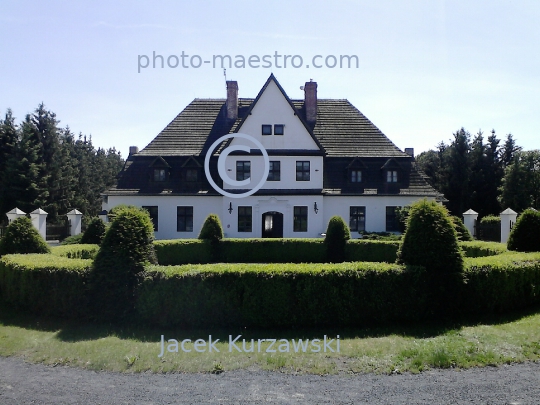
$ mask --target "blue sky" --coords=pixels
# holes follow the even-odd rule
[[[320,98],[347,98],[390,138],[399,148],[414,147],[416,153],[435,147],[441,141],[446,141],[462,126],[474,134],[480,129],[487,135],[494,128],[501,139],[510,132],[524,149],[539,149],[540,109],[540,1],[357,1],[351,0],[317,1],[152,1],[38,2],[3,0],[0,13],[0,114],[10,107],[19,122],[42,102],[75,132],[91,135],[95,146],[118,148],[126,156],[130,145],[145,146],[194,98],[225,98],[223,70],[205,63],[199,68],[149,67],[138,72],[138,55],[178,56],[182,53],[211,61],[213,55],[267,55],[300,55],[303,60],[303,67],[227,68],[227,79],[239,81],[239,97],[255,97],[272,72],[291,98],[303,98],[300,86],[310,79],[318,82],[318,93]],[[324,56],[358,55],[358,68],[330,68],[324,66]],[[323,68],[306,67],[314,55],[323,55]]]

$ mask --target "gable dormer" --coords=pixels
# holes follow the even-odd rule
[[[155,183],[165,182],[169,179],[171,166],[160,156],[156,157],[149,166],[150,171],[149,176],[150,174],[150,180]]]
[[[248,134],[260,141],[267,150],[285,150],[292,151],[296,150],[313,151],[324,155],[324,149],[312,132],[309,126],[299,113],[275,77],[272,73],[252,104],[243,119],[236,128],[235,132]],[[241,143],[237,140],[233,140],[230,144]]]
[[[398,183],[403,180],[404,173],[403,168],[394,158],[389,158],[381,168],[383,179],[384,182],[389,184]]]
[[[355,157],[346,167],[347,180],[349,184],[353,185],[357,185],[366,182],[367,178],[368,167],[366,165],[359,157]]]
[[[201,181],[203,175],[202,170],[202,166],[193,156],[189,156],[186,160],[181,166],[181,181],[188,183],[195,183]]]

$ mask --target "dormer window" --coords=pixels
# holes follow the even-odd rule
[[[193,168],[188,168],[190,169],[186,169],[185,174],[185,180],[188,182],[197,182],[198,180],[198,170]]]
[[[362,182],[362,171],[360,170],[350,170],[350,181],[353,183],[358,183]]]
[[[398,171],[396,170],[388,170],[387,173],[387,182],[390,183],[394,183],[398,182]]]
[[[155,168],[153,177],[154,181],[158,182],[165,181],[166,179],[166,169],[161,169]]]

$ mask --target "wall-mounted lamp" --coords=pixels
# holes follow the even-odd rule
[[[233,209],[232,204],[232,202],[230,202],[228,210],[229,214],[232,214]]]
[[[314,210],[315,214],[317,214],[319,210],[317,204],[317,202],[314,202]]]

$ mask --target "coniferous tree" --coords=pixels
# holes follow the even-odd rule
[[[8,109],[5,115],[5,119],[0,121],[0,224],[5,219],[4,214],[15,207],[15,201],[12,194],[9,190],[10,181],[8,175],[8,165],[14,164],[13,157],[15,154],[18,142],[18,129],[15,123],[15,120],[10,109]]]

